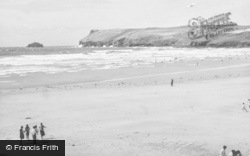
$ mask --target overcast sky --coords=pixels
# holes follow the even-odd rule
[[[231,12],[231,20],[239,25],[250,25],[250,0],[164,0],[0,0],[0,47],[11,46],[25,46],[30,43],[36,41],[48,46],[77,45],[79,40],[87,35],[93,29],[133,28],[160,27],[167,27],[187,25],[189,19],[200,16],[204,18],[208,18],[221,13]],[[194,4],[194,7],[188,8],[186,7],[191,4]]]

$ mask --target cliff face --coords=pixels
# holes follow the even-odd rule
[[[84,47],[100,47],[107,46],[122,47],[145,46],[164,46],[187,47],[250,47],[250,26],[235,26],[233,31],[228,32],[207,38],[203,37],[193,40],[188,37],[188,32],[190,28],[186,26],[181,27],[165,28],[156,28],[134,29],[121,29],[99,30],[91,30],[90,34],[86,37],[80,40],[78,43]]]

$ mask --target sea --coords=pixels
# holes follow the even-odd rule
[[[118,48],[114,47],[110,48],[82,48],[71,46],[63,47],[26,48],[24,47],[8,47],[0,48],[0,77],[8,77],[13,75],[24,76],[29,73],[42,72],[42,73],[51,74],[63,72],[75,72],[84,70],[117,69],[126,67],[130,67],[134,68],[151,66],[156,63],[173,63],[177,61],[186,61],[209,58],[212,59],[218,59],[226,57],[241,56],[250,54],[250,48],[234,48],[230,49],[222,48],[184,48],[162,47],[138,47]]]

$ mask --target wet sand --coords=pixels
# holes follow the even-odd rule
[[[20,126],[28,124],[31,126],[43,122],[46,127],[46,139],[61,139],[66,140],[66,155],[72,156],[85,155],[157,155],[217,155],[223,145],[228,145],[228,152],[232,149],[241,150],[244,155],[250,154],[249,142],[250,120],[250,114],[241,110],[243,102],[250,98],[250,59],[240,58],[235,57],[231,62],[226,57],[223,61],[210,59],[181,62],[171,64],[157,63],[150,67],[130,68],[125,68],[113,70],[99,70],[47,75],[39,73],[30,74],[24,77],[14,76],[7,78],[1,78],[0,81],[12,81],[1,83],[0,98],[0,139],[18,139]],[[170,86],[170,78],[174,78],[174,87]]]

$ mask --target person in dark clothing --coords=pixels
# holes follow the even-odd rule
[[[234,150],[232,150],[229,154],[228,156],[237,156],[237,152]]]
[[[236,156],[242,156],[241,152],[238,150],[236,152]]]
[[[24,135],[23,126],[21,126],[20,132],[20,136],[21,142],[24,138]]]
[[[30,128],[28,125],[28,123],[25,128],[26,138],[28,140],[29,140]]]
[[[173,86],[174,82],[173,78],[172,80],[171,78],[171,86]]]
[[[40,130],[40,134],[43,141],[43,136],[45,136],[45,133],[44,128],[46,128],[41,122],[41,124],[39,128]]]

